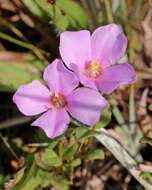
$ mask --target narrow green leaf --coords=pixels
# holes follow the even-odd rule
[[[42,183],[43,179],[45,176],[45,171],[40,170],[42,169],[38,169],[35,171],[35,175],[32,176],[28,181],[21,189],[24,190],[35,190],[36,188],[37,187]]]
[[[100,130],[101,134],[96,136],[97,140],[103,144],[116,158],[122,165],[123,166],[132,174],[140,184],[142,184],[145,189],[150,190],[152,189],[152,185],[147,182],[149,181],[144,180],[142,176],[141,175],[141,170],[140,170],[137,162],[133,157],[128,151],[127,148],[122,145],[119,141],[112,133],[108,131],[103,128],[102,129],[98,129]]]
[[[22,1],[34,15],[35,15],[42,21],[46,23],[48,23],[50,20],[49,16],[32,0],[22,0]]]
[[[23,176],[22,174],[21,180],[20,178],[19,183],[17,183],[17,185],[12,189],[15,190],[21,190],[23,186],[27,184],[29,180],[30,179],[31,179],[34,173],[35,169],[34,155],[32,154],[31,154],[27,157],[26,162],[26,173],[25,171]]]
[[[113,23],[114,21],[112,13],[111,3],[110,0],[104,0],[106,12],[108,23]]]
[[[128,16],[128,11],[127,4],[126,0],[121,0],[120,3],[120,11],[124,18],[127,18]]]
[[[27,54],[27,56],[23,54],[23,57],[18,60],[6,61],[0,61],[0,91],[13,91],[17,89],[20,85],[30,82],[34,79],[37,78],[41,79],[41,72],[39,68],[37,68],[37,64],[39,64],[35,62],[36,60],[33,55],[33,61]],[[30,58],[32,60],[27,60]]]

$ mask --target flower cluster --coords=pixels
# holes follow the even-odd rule
[[[13,101],[24,115],[31,116],[43,113],[38,119],[30,125],[41,127],[49,138],[54,138],[64,133],[70,122],[70,118],[69,114],[81,122],[88,125],[93,126],[97,124],[100,118],[100,116],[105,107],[107,102],[98,91],[107,94],[111,93],[119,84],[132,83],[135,81],[136,76],[133,68],[129,63],[119,64],[117,63],[124,55],[127,45],[127,41],[123,32],[119,26],[115,24],[112,24],[100,27],[94,31],[91,36],[89,31],[85,30],[74,32],[67,31],[60,34],[60,53],[63,60],[66,65],[70,70],[67,69],[63,64],[61,60],[57,59],[45,69],[43,77],[49,89],[43,85],[37,80],[35,80],[31,83],[20,86],[13,97]],[[83,87],[79,87],[79,82],[85,86]]]

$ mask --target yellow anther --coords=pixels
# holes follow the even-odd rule
[[[99,62],[91,61],[90,65],[92,70],[95,70],[99,68],[100,66],[100,62],[98,61]]]
[[[58,93],[54,93],[54,97],[58,98],[59,96],[59,94]]]

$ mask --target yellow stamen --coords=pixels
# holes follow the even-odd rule
[[[100,64],[99,60],[98,62],[92,61],[91,61],[90,65],[92,70],[95,70],[99,68]]]
[[[60,96],[59,95],[58,93],[54,93],[54,95],[56,98]]]

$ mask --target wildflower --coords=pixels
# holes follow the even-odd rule
[[[85,30],[73,32],[67,31],[61,33],[60,40],[60,53],[63,60],[68,67],[75,72],[79,79],[82,84],[89,87],[93,88],[97,90],[101,90],[103,93],[108,94],[112,92],[119,84],[134,83],[136,76],[133,68],[130,64],[126,63],[122,64],[117,64],[119,60],[123,57],[127,46],[127,40],[123,32],[119,26],[115,24],[111,24],[104,26],[100,27],[95,30],[91,36],[89,31]]]
[[[60,60],[56,59],[53,63],[46,67],[44,74],[44,81],[48,84],[49,89],[43,85],[37,80],[35,80],[31,83],[20,86],[16,93],[14,94],[13,99],[14,103],[16,104],[18,108],[24,115],[31,116],[43,113],[40,117],[31,124],[33,126],[37,126],[43,129],[48,137],[54,138],[64,133],[67,128],[70,121],[70,116],[67,114],[70,113],[74,117],[80,121],[86,124],[91,126],[96,125],[99,120],[101,113],[106,105],[106,100],[96,91],[92,89],[86,88],[75,88],[78,86],[79,82],[77,78],[74,73],[66,69],[63,64]]]

